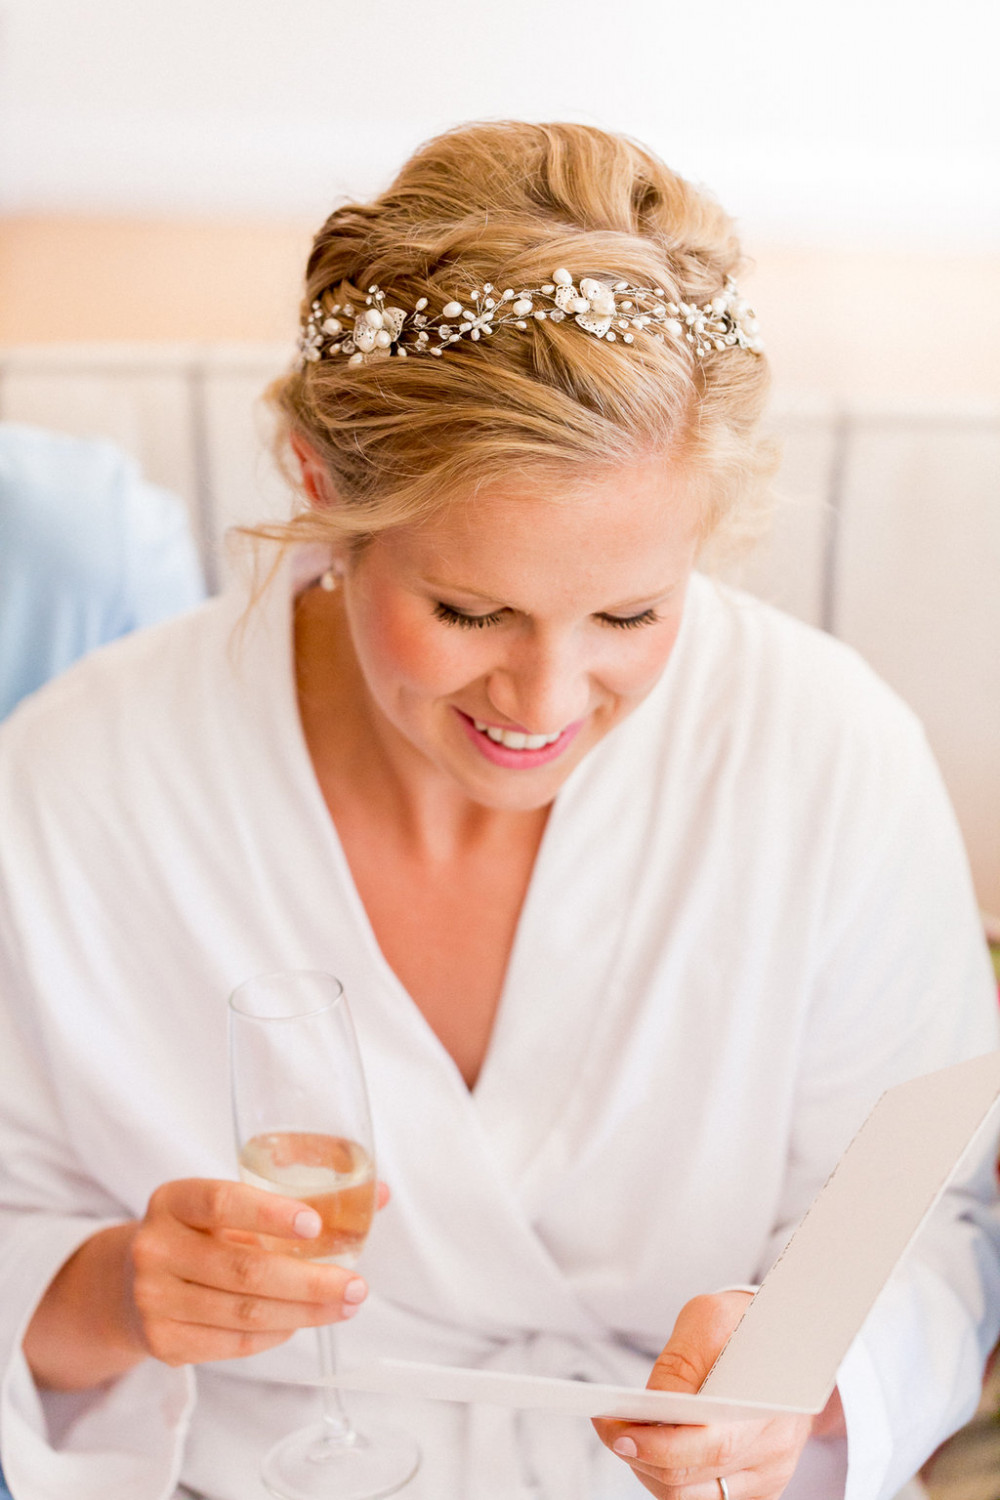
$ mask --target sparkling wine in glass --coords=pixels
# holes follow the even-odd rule
[[[230,1050],[233,1109],[240,1174],[245,1183],[307,1202],[319,1215],[323,1225],[318,1239],[297,1242],[261,1236],[261,1243],[277,1252],[353,1267],[365,1243],[376,1205],[376,1166],[367,1090],[354,1029],[342,987],[331,975],[310,971],[286,971],[248,979],[230,997]],[[411,1435],[395,1429],[356,1431],[346,1413],[338,1389],[325,1384],[321,1420],[286,1437],[265,1456],[261,1472],[266,1489],[278,1500],[371,1500],[397,1492],[411,1479],[419,1464],[419,1450]],[[326,1325],[318,1329],[321,1375],[331,1377],[336,1369],[333,1329]]]

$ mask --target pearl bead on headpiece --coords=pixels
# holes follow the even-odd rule
[[[753,311],[740,296],[734,280],[727,278],[723,291],[703,306],[667,300],[663,287],[636,287],[623,280],[609,282],[583,276],[577,285],[569,271],[559,267],[541,287],[496,291],[490,282],[445,302],[439,313],[430,312],[428,297],[419,297],[412,311],[386,303],[386,296],[376,284],[369,287],[362,306],[328,301],[328,294],[314,301],[299,340],[299,370],[320,359],[344,357],[351,366],[396,356],[427,355],[440,357],[449,346],[465,339],[477,342],[503,326],[524,332],[535,322],[570,320],[594,338],[631,345],[637,334],[663,341],[666,337],[688,344],[697,358],[735,347],[760,355],[763,351]]]

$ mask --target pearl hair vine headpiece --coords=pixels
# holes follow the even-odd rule
[[[741,297],[733,278],[727,278],[722,292],[702,306],[669,300],[663,288],[635,286],[624,280],[610,282],[583,276],[577,285],[569,271],[560,268],[540,287],[497,291],[491,283],[462,292],[458,298],[446,301],[438,314],[430,311],[428,297],[418,298],[412,311],[387,303],[385,294],[376,284],[369,287],[362,307],[351,301],[331,302],[328,294],[314,300],[299,340],[298,370],[324,358],[345,357],[351,366],[394,356],[428,355],[440,357],[449,346],[464,339],[477,342],[503,326],[525,332],[534,322],[571,320],[594,338],[631,345],[637,333],[662,341],[669,337],[688,344],[697,358],[734,347],[758,354],[764,352],[753,311]]]

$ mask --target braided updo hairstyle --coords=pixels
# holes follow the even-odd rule
[[[736,538],[754,531],[773,462],[772,448],[756,432],[770,379],[764,358],[732,347],[699,359],[683,340],[638,338],[630,346],[596,339],[571,322],[544,321],[523,332],[500,328],[489,340],[452,344],[441,358],[392,358],[352,365],[339,356],[308,363],[273,383],[268,396],[280,415],[279,443],[295,430],[323,460],[341,503],[322,513],[304,507],[289,523],[257,530],[281,541],[360,538],[428,514],[445,501],[515,475],[544,484],[546,475],[579,480],[657,455],[685,465],[695,481],[704,537]],[[362,303],[371,283],[383,288],[388,302],[411,309],[424,296],[436,307],[483,283],[515,288],[549,282],[554,267],[567,266],[573,274],[663,288],[669,301],[705,304],[742,268],[733,224],[716,203],[631,140],[585,125],[499,122],[461,126],[422,145],[380,198],[335,209],[315,238],[307,269],[302,321],[315,300]]]

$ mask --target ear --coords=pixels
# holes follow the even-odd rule
[[[333,482],[319,455],[301,434],[293,430],[289,433],[289,441],[300,467],[302,484],[313,508],[320,510],[329,510],[337,503],[337,495]]]

